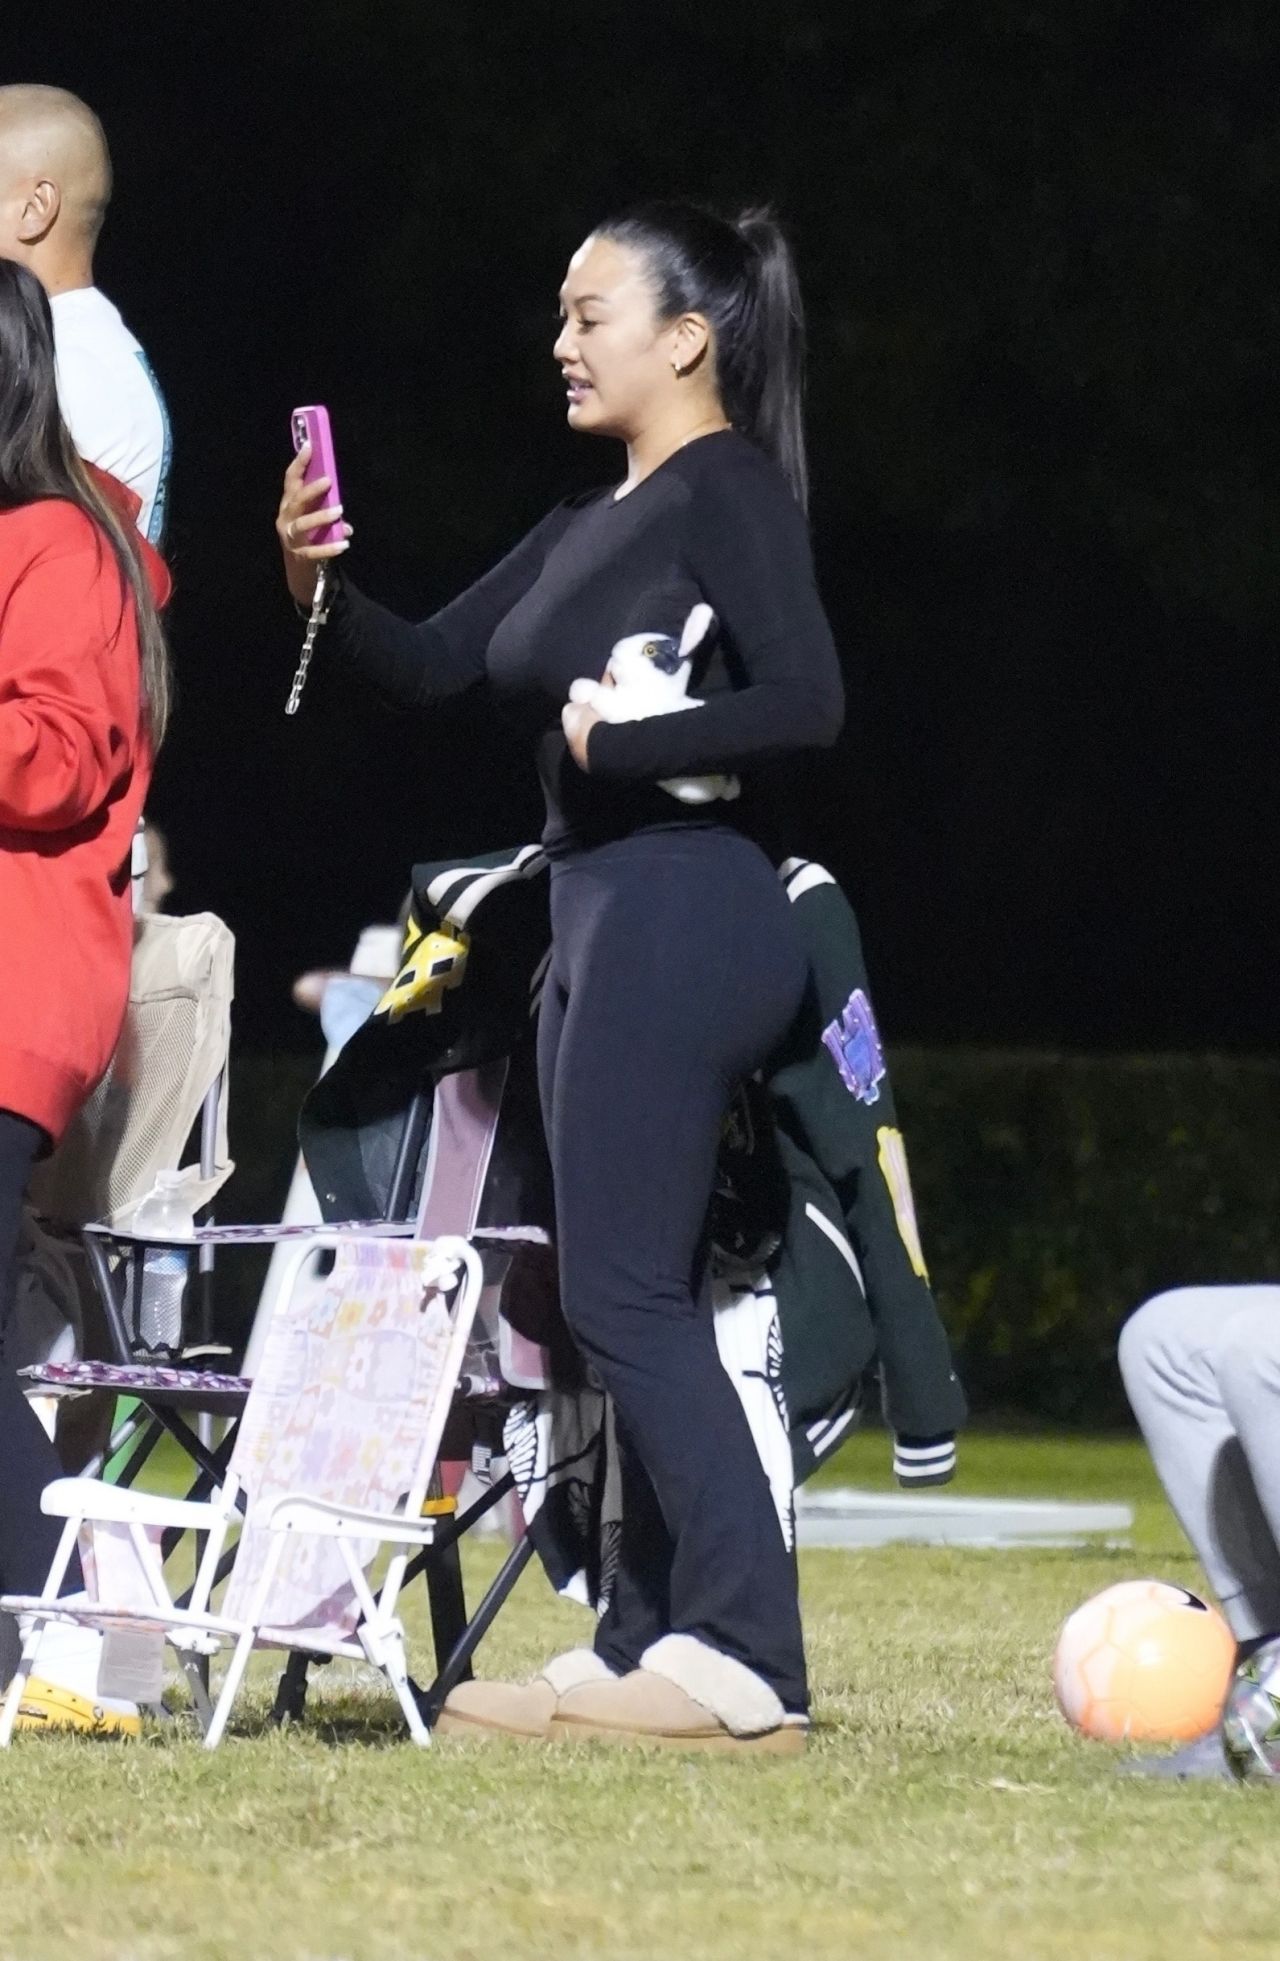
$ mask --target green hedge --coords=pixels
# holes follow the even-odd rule
[[[1115,1365],[1116,1332],[1127,1314],[1149,1294],[1178,1283],[1280,1278],[1280,1061],[1189,1057],[1092,1057],[954,1049],[901,1049],[891,1059],[927,1257],[975,1411],[1012,1412],[1084,1424],[1123,1422],[1128,1413]],[[295,1113],[316,1066],[310,1057],[238,1054],[232,1070],[232,1147],[239,1166],[223,1207],[226,1216],[261,1218],[277,1215],[291,1170]],[[256,1269],[240,1265],[223,1293],[229,1323],[242,1326],[256,1292]]]
[[[1210,1057],[1091,1057],[961,1050],[902,1050],[892,1057],[896,1092],[911,1160],[926,1253],[973,1405],[1084,1423],[1123,1421],[1129,1416],[1115,1363],[1117,1329],[1141,1300],[1167,1287],[1197,1282],[1280,1279],[1280,1061]]]

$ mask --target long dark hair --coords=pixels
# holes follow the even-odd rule
[[[732,424],[774,458],[785,473],[801,506],[807,509],[808,479],[803,417],[805,333],[802,301],[790,246],[770,210],[750,208],[731,221],[691,202],[654,202],[640,205],[598,227],[596,234],[637,250],[645,258],[662,320],[693,311],[705,315],[714,332],[717,375],[725,411]]]
[[[172,686],[167,646],[134,529],[112,506],[78,457],[59,412],[52,317],[44,287],[32,273],[17,263],[0,259],[0,510],[46,499],[66,499],[85,512],[111,551],[121,579],[121,625],[128,594],[132,595],[137,619],[144,712],[153,748],[162,742],[171,706]]]

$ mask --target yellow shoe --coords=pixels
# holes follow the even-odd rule
[[[15,1728],[31,1731],[61,1731],[105,1736],[138,1737],[141,1733],[141,1720],[135,1705],[108,1699],[92,1700],[64,1687],[38,1677],[31,1677],[20,1700]]]

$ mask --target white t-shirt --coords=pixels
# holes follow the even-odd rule
[[[143,501],[137,527],[152,544],[160,544],[164,528],[172,444],[169,419],[164,399],[141,346],[123,323],[118,309],[95,287],[62,292],[52,298],[60,408],[80,456],[126,483]]]

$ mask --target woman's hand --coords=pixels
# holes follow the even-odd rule
[[[562,710],[562,726],[568,747],[575,761],[584,772],[588,772],[587,745],[591,729],[604,718],[593,708],[586,704],[570,702]]]
[[[283,552],[286,578],[291,595],[300,606],[310,608],[314,596],[318,563],[335,557],[348,550],[353,528],[344,524],[345,537],[332,544],[309,544],[310,534],[342,517],[342,505],[324,505],[324,495],[331,487],[331,478],[322,475],[309,485],[304,482],[304,473],[311,454],[311,445],[305,442],[286,471],[281,500],[276,519],[276,528]]]

